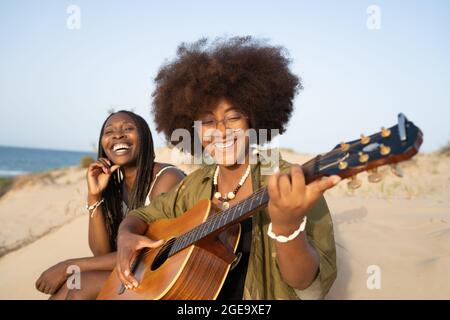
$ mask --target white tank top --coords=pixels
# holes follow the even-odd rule
[[[144,205],[147,206],[151,203],[150,196],[156,181],[161,174],[167,169],[172,168],[174,168],[174,166],[170,165],[169,166],[163,167],[156,175],[152,182],[150,187],[149,192],[147,195],[146,200]],[[129,210],[129,209],[125,201],[122,201],[122,208],[123,216],[125,217],[127,214]]]

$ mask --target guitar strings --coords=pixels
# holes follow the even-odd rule
[[[181,236],[177,237],[175,241],[172,246],[176,248],[175,253],[187,247],[192,244],[192,240],[190,239],[186,242],[189,244],[180,246],[179,244],[187,238],[192,237],[193,233],[198,231],[202,227],[207,229],[219,219],[223,218],[224,215],[230,214],[231,210],[247,201],[253,200],[268,189],[264,187],[258,190],[251,196],[247,198],[240,201],[230,208],[225,210],[220,214],[215,215],[207,218],[205,222],[195,227]],[[316,158],[314,158],[309,161],[303,164],[302,167],[308,169],[316,164],[312,161]],[[198,240],[197,238],[194,242]]]
[[[177,237],[172,247],[177,247],[176,252],[181,250],[192,244],[192,239],[188,239],[193,235],[193,233],[198,231],[202,226],[207,229],[212,225],[219,219],[223,218],[223,216],[229,215],[232,209],[243,204],[244,202],[252,200],[262,194],[266,189],[265,187],[261,188],[249,197],[240,201],[230,208],[223,211],[221,213],[207,218],[207,220],[201,224],[195,227],[181,236]],[[188,244],[180,247],[181,241],[187,239]],[[197,238],[194,242],[198,240]]]

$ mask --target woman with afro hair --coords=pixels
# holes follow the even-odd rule
[[[153,201],[149,206],[131,211],[120,226],[118,239],[117,274],[127,290],[133,290],[140,285],[130,270],[131,257],[140,249],[145,247],[154,248],[163,244],[162,239],[150,239],[144,236],[149,222],[159,219],[178,217],[202,199],[209,199],[217,207],[225,209],[250,196],[261,187],[267,187],[269,198],[268,206],[261,209],[241,223],[241,234],[236,251],[237,256],[216,299],[321,299],[327,294],[336,277],[336,256],[332,220],[322,193],[335,185],[341,179],[335,175],[306,185],[301,167],[280,159],[276,170],[270,175],[262,175],[262,161],[251,162],[252,155],[249,136],[238,134],[252,130],[259,132],[264,129],[271,132],[267,137],[269,141],[274,137],[273,129],[283,133],[292,114],[294,97],[301,88],[300,79],[289,71],[289,61],[285,49],[251,37],[237,37],[225,39],[218,39],[212,42],[202,39],[194,43],[180,45],[175,59],[163,65],[156,78],[156,87],[153,94],[153,112],[158,131],[163,132],[169,142],[175,130],[182,129],[193,137],[192,142],[200,141],[202,153],[207,153],[215,160],[213,164],[203,166],[186,177],[176,188]],[[191,148],[191,152],[195,155],[196,148]],[[282,236],[289,239],[286,243]]]

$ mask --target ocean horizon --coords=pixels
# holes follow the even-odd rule
[[[96,154],[91,151],[75,151],[59,150],[25,147],[0,146],[0,177],[11,177],[30,173],[47,171],[53,169],[70,166],[79,165],[81,157],[90,156],[96,159]]]

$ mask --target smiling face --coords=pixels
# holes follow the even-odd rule
[[[102,146],[108,158],[112,163],[123,166],[135,165],[139,150],[139,137],[136,124],[130,116],[124,113],[119,113],[112,115],[105,124],[101,139]]]
[[[201,129],[201,139],[203,148],[215,159],[218,164],[229,166],[243,163],[248,150],[249,139],[246,133],[249,128],[248,120],[241,112],[230,104],[226,99],[222,99],[217,104],[213,111],[199,115],[198,120],[202,122]]]

